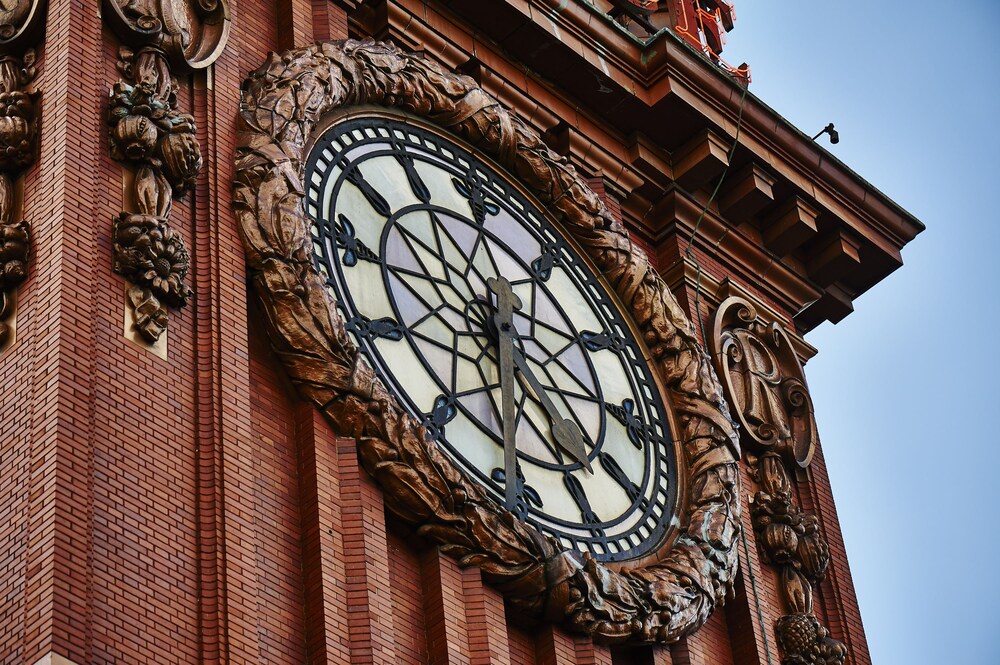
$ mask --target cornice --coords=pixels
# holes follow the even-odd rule
[[[924,228],[921,223],[739,84],[675,34],[665,29],[645,42],[615,23],[595,4],[581,0],[509,0],[503,3],[471,3],[455,0],[381,0],[351,14],[360,31],[421,50],[448,67],[469,73],[488,91],[528,121],[562,155],[584,172],[602,176],[625,210],[643,211],[667,205],[674,179],[686,191],[707,193],[728,162],[733,167],[719,196],[726,228],[735,229],[749,223],[759,226],[762,237],[747,240],[775,264],[769,271],[794,272],[801,268],[795,260],[825,262],[814,276],[826,289],[795,289],[814,293],[804,301],[788,294],[779,300],[795,311],[813,302],[813,309],[797,322],[805,331],[826,319],[837,321],[851,311],[851,301],[903,264],[900,249]],[[771,218],[791,203],[814,210],[812,233],[800,230],[769,248],[763,233]],[[839,254],[829,255],[829,246],[839,243]],[[750,188],[749,194],[736,191],[739,184]],[[641,231],[656,242],[656,232]],[[742,103],[742,123],[736,131]]]
[[[646,232],[651,232],[654,245],[660,238],[675,236],[684,239],[694,237],[694,248],[714,257],[736,280],[751,285],[787,312],[798,312],[805,304],[817,301],[822,297],[824,291],[784,263],[739,230],[735,229],[710,208],[702,217],[702,205],[680,190],[674,187],[647,216]],[[670,275],[675,266],[665,267],[665,273]],[[726,276],[719,276],[717,280],[720,284]],[[703,286],[706,272],[702,273]]]
[[[525,24],[532,23],[578,56],[577,66],[588,66],[608,79],[603,84],[612,85],[653,109],[668,96],[675,96],[699,111],[731,140],[734,136],[744,89],[732,78],[667,29],[644,42],[621,27],[592,4],[578,0],[518,0],[505,3],[511,10],[519,12]],[[923,224],[748,91],[744,105],[740,143],[756,156],[766,158],[772,168],[841,219],[859,218],[860,226],[869,226],[879,231],[884,239],[872,233],[869,239],[884,251],[895,252],[924,228]],[[506,35],[491,34],[489,26],[475,24],[476,10],[453,0],[440,3],[472,21],[474,27],[503,45]]]

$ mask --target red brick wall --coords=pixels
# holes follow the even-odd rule
[[[258,580],[260,588],[261,656],[268,662],[303,662],[307,661],[305,647],[304,590],[301,549],[302,542],[295,414],[291,388],[277,366],[259,325],[250,325],[251,411],[255,446],[254,455],[257,472],[254,508],[260,523],[260,542],[256,545]],[[260,313],[252,309],[254,320],[260,321]]]
[[[428,638],[425,618],[425,601],[422,580],[420,557],[401,536],[390,533],[387,539],[389,552],[391,593],[396,644],[396,659],[401,664],[418,664],[428,662]]]
[[[519,627],[515,626],[508,626],[509,644],[509,652],[511,665],[535,665],[536,661],[536,654],[535,656],[536,645],[533,636]]]
[[[332,0],[241,0],[232,4],[233,27],[228,46],[210,73],[180,74],[179,106],[196,117],[206,163],[193,194],[175,204],[170,223],[183,235],[192,255],[193,303],[170,317],[167,361],[123,339],[124,281],[111,272],[111,223],[123,205],[123,168],[107,155],[107,90],[117,78],[118,39],[102,27],[93,2],[51,0],[38,86],[42,93],[41,155],[25,179],[25,216],[33,225],[35,246],[29,279],[20,290],[17,347],[0,358],[0,445],[0,663],[32,662],[52,649],[77,662],[455,663],[477,665],[556,663],[587,665],[751,665],[777,653],[772,626],[781,612],[774,571],[760,562],[751,530],[732,602],[699,631],[674,647],[609,649],[548,626],[524,627],[507,615],[501,596],[479,576],[386,522],[380,491],[358,466],[354,442],[339,439],[315,410],[297,401],[264,337],[259,312],[249,306],[242,250],[229,200],[239,87],[243,77],[283,43],[347,35],[346,15]],[[816,599],[822,620],[850,646],[856,663],[869,662],[821,453],[812,466],[813,482],[798,497],[803,507],[821,516],[835,562]],[[698,251],[705,272],[720,280],[733,271]],[[663,262],[676,259],[683,248],[676,239],[651,251]],[[681,292],[682,300],[694,315],[693,293]],[[746,476],[744,500],[753,487]],[[745,287],[762,294],[750,278]]]

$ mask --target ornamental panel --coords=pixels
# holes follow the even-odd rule
[[[424,58],[381,43],[348,41],[320,44],[275,55],[244,83],[234,201],[253,283],[262,301],[274,348],[300,393],[324,412],[340,435],[356,438],[363,466],[383,487],[386,508],[466,566],[475,564],[519,613],[559,621],[602,642],[671,642],[701,626],[725,597],[735,575],[740,519],[736,434],[709,359],[699,345],[693,327],[644,254],[565,160],[551,153],[531,129],[468,78],[450,73]],[[599,560],[588,547],[577,549],[518,515],[485,480],[478,480],[438,443],[435,431],[450,424],[458,406],[434,399],[416,409],[378,375],[376,354],[364,352],[364,345],[397,343],[415,328],[397,305],[370,313],[344,306],[344,294],[331,287],[337,270],[383,270],[390,243],[400,250],[399,266],[419,255],[446,271],[443,248],[430,253],[413,238],[435,237],[426,199],[435,192],[463,200],[464,214],[436,226],[458,233],[499,213],[506,198],[456,172],[456,182],[435,182],[393,146],[393,132],[383,135],[385,170],[341,168],[353,200],[343,211],[309,189],[316,181],[305,170],[334,113],[353,112],[364,104],[414,115],[498,165],[534,198],[590,263],[631,320],[676,426],[681,506],[672,543],[664,551],[619,565]],[[514,293],[514,280],[499,269],[482,274],[495,284],[472,295],[483,300],[479,316],[495,317],[499,330],[525,329],[514,313],[544,289]],[[540,273],[549,271],[542,223],[536,245],[531,257],[506,256],[538,286]],[[397,225],[386,223],[403,206],[391,196],[413,196],[423,233],[408,227],[389,240]],[[604,348],[616,343],[606,326],[574,327],[574,343]],[[623,402],[599,416],[639,435],[638,413]],[[445,392],[433,362],[415,358],[413,367],[424,372],[430,393]],[[531,365],[511,392],[528,392],[528,375],[542,373]],[[441,301],[464,280],[441,279]],[[377,187],[371,182],[394,171],[393,186]],[[383,226],[359,225],[356,218],[375,215]],[[542,414],[535,419],[544,436],[553,419]],[[315,262],[316,252],[336,253],[336,262]],[[568,443],[560,453],[585,465]],[[582,453],[589,463],[597,447],[584,444]],[[429,262],[414,279],[428,282]],[[513,358],[538,357],[519,347]],[[504,380],[499,379],[500,404],[506,404]],[[330,150],[327,169],[335,168],[337,152]],[[492,348],[508,348],[498,333]],[[543,385],[539,392],[560,396]],[[323,275],[317,264],[334,269]]]

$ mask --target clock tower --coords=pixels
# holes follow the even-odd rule
[[[0,661],[36,663],[164,662],[788,665],[870,663],[803,367],[816,350],[801,337],[821,322],[848,316],[852,301],[902,264],[900,250],[923,226],[752,95],[748,68],[723,61],[724,37],[736,18],[730,2],[617,0],[249,0],[103,1],[99,7],[62,0],[16,0],[0,32],[0,143],[0,371],[6,386],[0,406],[0,488],[3,492]]]

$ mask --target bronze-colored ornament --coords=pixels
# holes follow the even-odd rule
[[[712,331],[709,342],[716,367],[741,426],[741,435],[744,444],[757,451],[774,449],[804,468],[810,463],[818,438],[812,406],[801,365],[784,328],[778,323],[767,324],[759,318],[756,308],[746,299],[734,295],[724,301],[713,316]]]
[[[794,503],[791,477],[780,454],[775,450],[770,450],[759,457],[749,456],[751,474],[760,487],[751,501],[751,521],[757,537],[762,561],[778,568],[782,597],[789,613],[778,620],[776,629],[784,654],[783,665],[799,665],[807,663],[820,663],[824,665],[841,665],[846,655],[846,646],[828,637],[828,632],[813,615],[813,587],[820,584],[829,564],[829,548],[820,531],[817,517],[805,513]]]
[[[103,0],[104,16],[123,42],[135,48],[154,47],[163,52],[175,67],[198,69],[209,66],[221,53],[228,38],[230,27],[229,3],[225,0],[173,0],[167,3],[156,0]]]
[[[15,180],[20,172],[34,161],[37,153],[38,132],[35,108],[37,94],[30,86],[36,75],[34,65],[35,51],[28,49],[22,58],[6,55],[0,57],[0,352],[11,344],[14,290],[27,276],[30,247],[30,228],[27,220],[16,221]],[[0,48],[4,48],[4,26],[0,23]],[[0,21],[5,15],[0,10]]]
[[[183,306],[192,293],[183,281],[189,269],[190,259],[179,235],[170,228],[166,218],[140,214],[130,214],[122,212],[114,224],[114,270],[139,287],[149,291],[158,299],[173,307]]]
[[[736,573],[740,514],[737,436],[709,358],[700,347],[692,325],[646,257],[567,162],[549,151],[536,133],[468,78],[447,72],[433,62],[383,43],[347,41],[319,44],[273,56],[244,83],[240,119],[234,201],[252,280],[263,306],[273,345],[298,391],[324,412],[340,435],[357,439],[361,463],[383,488],[385,507],[464,565],[476,565],[519,614],[557,620],[602,642],[671,642],[701,626],[724,599]],[[688,504],[681,521],[685,526],[660,562],[618,572],[576,551],[567,551],[502,508],[481,486],[462,475],[376,377],[352,342],[320,275],[313,268],[303,197],[302,171],[305,147],[323,115],[351,105],[394,107],[427,119],[465,140],[512,173],[544,204],[596,265],[635,320],[677,416]]]
[[[179,197],[183,197],[193,186],[202,165],[202,158],[199,145],[194,133],[193,119],[183,130],[180,125],[174,125],[171,132],[167,133],[158,146],[159,155],[166,177],[174,185],[174,194]]]
[[[23,50],[39,38],[44,24],[46,11],[46,2],[39,0],[5,0],[0,6],[0,53],[8,54]]]
[[[776,632],[779,644],[785,654],[782,660],[782,665],[841,665],[845,661],[847,654],[846,646],[838,641],[829,638],[829,632],[814,615],[807,613],[794,613],[782,617],[777,621]]]
[[[819,532],[818,521],[813,515],[802,515],[802,522],[803,535],[798,539],[797,559],[800,565],[800,570],[812,584],[817,585],[821,582],[830,562],[829,547]]]
[[[0,223],[0,350],[4,349],[10,341],[11,329],[9,320],[13,313],[13,290],[26,278],[30,239],[28,222],[23,221],[16,223]],[[4,210],[9,205],[8,192],[11,187],[10,178],[5,174],[0,174],[0,205]]]
[[[134,161],[138,162],[148,160],[152,155],[157,144],[158,134],[157,128],[148,117],[137,115],[127,115],[119,120],[113,129],[112,135],[113,153],[116,159]]]
[[[181,236],[168,225],[173,197],[182,197],[193,185],[202,164],[193,117],[176,110],[176,87],[163,51],[145,47],[136,53],[123,49],[118,69],[133,82],[121,80],[112,87],[110,109],[110,148],[112,157],[136,166],[133,191],[138,213],[122,212],[114,222],[113,269],[136,286],[127,291],[128,306],[132,308],[135,328],[145,340],[155,343],[168,323],[166,306],[184,307],[193,292],[184,282],[190,267],[190,258]]]
[[[781,588],[784,600],[790,612],[795,613],[810,611],[812,607],[812,589],[809,583],[794,565],[783,565],[780,570]]]

